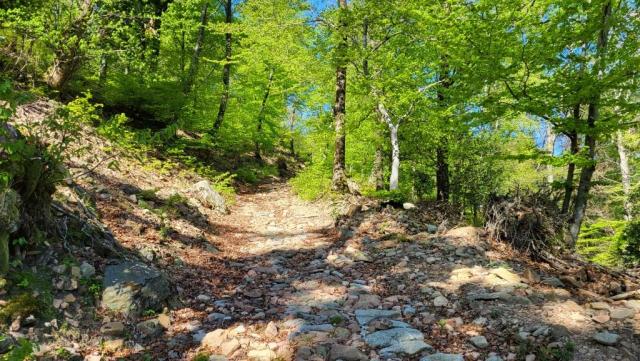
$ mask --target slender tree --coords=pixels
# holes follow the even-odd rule
[[[224,120],[229,100],[231,67],[232,49],[232,34],[231,25],[233,22],[233,15],[232,0],[224,0],[225,23],[228,27],[225,31],[225,53],[222,77],[223,88],[218,111],[213,127],[213,131],[216,132],[221,126]]]
[[[332,187],[333,191],[344,192],[348,190],[346,170],[346,131],[345,127],[346,117],[347,66],[348,29],[347,18],[347,0],[338,0],[339,14],[338,37],[339,37],[336,52],[336,75],[335,100],[333,109],[335,133],[335,146],[333,166]]]

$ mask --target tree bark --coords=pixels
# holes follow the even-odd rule
[[[439,145],[436,150],[436,191],[437,189],[436,200],[438,201],[445,202],[449,202],[450,189],[449,166],[448,161],[446,141],[443,140],[444,145]]]
[[[562,206],[562,214],[568,214],[574,189],[574,177],[576,165],[572,159],[568,165],[567,169],[567,173],[564,186],[565,190]],[[578,136],[577,132],[575,130],[567,135],[570,141],[570,152],[573,158],[577,155],[579,151]],[[577,112],[577,119],[579,119],[579,106],[576,106]]]
[[[450,197],[450,182],[448,156],[448,142],[445,136],[441,137],[438,145],[436,149],[436,201],[448,202]],[[444,109],[447,104],[445,90],[449,88],[453,83],[453,81],[449,75],[449,66],[445,56],[443,56],[439,75],[441,86],[436,93],[440,107]],[[443,123],[446,124],[446,119]]]
[[[398,133],[399,123],[394,123],[388,111],[382,102],[380,100],[377,106],[377,111],[380,117],[387,125],[390,131],[390,137],[392,152],[391,172],[389,182],[389,190],[393,191],[398,189],[399,183],[400,152],[399,146]]]
[[[592,177],[596,167],[596,143],[597,145],[596,123],[599,118],[599,104],[601,96],[601,92],[597,91],[590,100],[588,110],[587,125],[588,129],[585,138],[585,146],[587,147],[589,164],[582,168],[574,206],[574,213],[572,221],[569,228],[571,237],[569,246],[574,247],[577,241],[586,210]],[[612,9],[610,1],[603,6],[602,20],[597,43],[597,58],[595,68],[596,75],[600,78],[604,67],[602,63],[603,56],[607,49],[609,30],[609,20]]]
[[[375,190],[378,191],[384,189],[384,180],[383,176],[384,156],[383,150],[381,146],[377,145],[376,147],[373,165],[371,173],[369,180],[369,183],[374,186]]]
[[[80,5],[80,15],[73,22],[68,29],[63,32],[63,39],[60,41],[65,44],[60,49],[54,49],[54,60],[46,75],[46,82],[52,88],[58,90],[62,89],[80,67],[81,63],[81,43],[85,36],[87,31],[87,27],[93,11],[93,5],[91,0],[84,0]]]
[[[200,56],[201,51],[204,41],[206,27],[208,19],[208,1],[203,6],[201,11],[200,22],[198,33],[194,47],[193,51],[192,58],[187,76],[183,85],[183,93],[186,95],[190,93],[196,78],[198,72]]]
[[[579,234],[581,225],[585,215],[589,192],[590,190],[592,177],[596,167],[596,134],[588,133],[585,137],[585,146],[588,151],[588,158],[589,164],[583,167],[581,173],[577,192],[574,203],[574,212],[572,221],[570,225],[571,247],[575,247]],[[588,127],[593,132],[595,125],[595,121],[598,116],[598,106],[593,103],[589,104]]]
[[[335,147],[333,168],[332,187],[333,191],[344,192],[348,191],[346,171],[346,132],[345,128],[346,106],[347,68],[346,69],[347,33],[347,27],[345,15],[347,8],[347,0],[338,0],[338,5],[341,11],[339,27],[340,37],[340,41],[336,50],[337,54],[336,81],[336,94],[334,108],[335,138]]]
[[[269,73],[268,81],[267,85],[261,104],[257,119],[257,132],[255,142],[255,157],[258,161],[262,161],[261,152],[261,137],[266,108],[271,89],[274,73],[272,68]]]
[[[631,180],[628,156],[627,151],[624,145],[623,134],[621,130],[618,130],[616,139],[617,147],[619,158],[619,163],[621,175],[621,179],[623,191],[623,199],[624,219],[628,221],[632,219],[632,205],[630,201],[631,185]]]
[[[551,123],[546,123],[545,145],[545,149],[547,153],[552,158],[554,154],[555,136]],[[547,174],[547,183],[551,185],[554,181],[554,177],[553,170],[554,168],[552,164],[547,164],[546,168]]]
[[[232,48],[232,36],[230,27],[225,34],[225,63],[223,67],[223,74],[222,78],[223,84],[223,90],[220,101],[219,110],[214,125],[214,132],[218,131],[223,122],[228,104],[229,97],[231,64]],[[226,0],[224,4],[225,12],[225,23],[229,26],[233,23],[232,0]]]

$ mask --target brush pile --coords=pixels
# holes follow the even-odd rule
[[[498,241],[507,242],[517,249],[533,254],[538,254],[543,251],[549,250],[558,240],[562,240],[565,222],[558,207],[549,195],[543,192],[532,193],[527,191],[518,190],[512,194],[504,196],[491,196],[486,207],[485,217],[486,221],[485,226],[490,238]]]

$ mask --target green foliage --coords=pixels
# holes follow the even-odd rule
[[[640,221],[636,220],[627,223],[618,240],[616,246],[617,252],[621,257],[625,265],[633,267],[640,265]]]
[[[578,252],[586,257],[590,260],[597,263],[609,266],[618,266],[620,261],[618,253],[618,246],[620,234],[626,225],[624,221],[614,221],[603,219],[584,225],[577,243],[576,248]]]
[[[209,360],[210,354],[202,352],[200,353],[197,354],[197,355],[193,357],[192,361],[207,361]]]
[[[0,361],[23,361],[34,360],[33,355],[35,348],[35,346],[32,341],[27,338],[21,338],[16,345],[11,348],[7,354],[0,355]]]
[[[627,266],[632,267],[640,264],[640,222],[636,221],[620,221],[604,219],[600,219],[592,223],[585,225],[582,231],[577,246],[578,252],[584,255],[594,262],[608,266],[618,267]]]
[[[306,200],[314,200],[331,195],[331,171],[321,164],[312,164],[299,172],[294,178],[290,180],[290,184],[297,195]]]

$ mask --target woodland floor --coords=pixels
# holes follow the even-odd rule
[[[491,360],[491,356],[522,360],[532,354],[541,355],[575,345],[574,360],[638,360],[640,324],[638,301],[600,303],[580,293],[567,279],[562,283],[550,269],[541,269],[503,248],[496,249],[484,239],[481,231],[472,227],[440,229],[436,235],[425,232],[401,210],[391,209],[364,212],[339,229],[335,227],[331,204],[302,202],[285,183],[275,181],[239,195],[229,214],[199,221],[209,224],[202,238],[178,232],[155,244],[138,237],[122,243],[145,254],[153,250],[154,262],[168,273],[177,286],[182,305],[170,312],[172,325],[162,336],[154,339],[134,338],[139,345],[159,359],[189,359],[202,350],[234,360],[261,359],[303,360],[370,359],[418,360],[422,356],[438,352],[463,355],[466,360]],[[356,321],[357,311],[365,309],[397,310],[389,318],[421,331],[426,343],[434,348],[411,355],[384,356],[364,341],[364,334],[392,327],[388,324],[367,324]],[[610,330],[622,336],[622,341],[611,347],[600,345],[591,339],[600,330]],[[225,330],[216,340],[197,341],[216,328]],[[470,337],[483,335],[489,343],[478,348],[470,343]],[[113,356],[135,357],[136,353],[126,348]],[[491,300],[474,300],[475,294],[491,294]],[[334,346],[347,345],[360,349],[363,354]],[[619,311],[631,309],[636,313],[619,316]],[[130,233],[120,235],[118,239],[126,240]],[[191,224],[183,228],[194,230]]]
[[[72,187],[62,187],[56,197],[65,207],[94,215],[130,256],[160,268],[172,282],[174,295],[164,317],[161,333],[145,334],[139,320],[121,319],[82,297],[83,286],[55,289],[53,296],[58,318],[65,320],[66,330],[54,325],[16,328],[15,333],[38,339],[41,356],[63,348],[90,361],[126,359],[155,360],[188,360],[205,351],[214,360],[439,360],[428,357],[438,352],[452,354],[450,360],[601,360],[640,360],[640,300],[613,301],[606,297],[619,292],[622,285],[586,269],[573,268],[561,272],[487,239],[480,228],[458,226],[425,205],[407,210],[361,200],[361,207],[347,207],[329,201],[307,202],[300,200],[283,180],[274,178],[260,185],[242,190],[224,215],[195,203],[189,190],[199,177],[176,169],[162,171],[120,155],[117,166],[95,166],[112,145],[90,133],[85,138],[92,150],[67,164],[73,172],[83,174]],[[90,246],[69,244],[66,248],[78,264],[87,262],[95,266],[99,278],[107,265],[118,261],[117,257]],[[621,337],[610,347],[592,340],[595,333],[608,330]],[[117,335],[106,335],[100,327],[109,322],[120,322],[125,329]],[[46,266],[56,270],[61,262],[52,258]],[[149,311],[141,320],[160,317]],[[178,195],[186,201],[170,203]],[[55,279],[67,277],[62,270]],[[94,211],[86,208],[85,203],[92,203]]]

